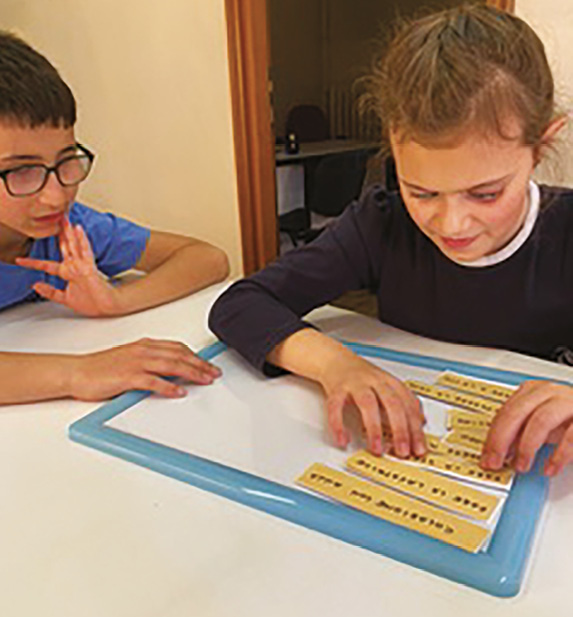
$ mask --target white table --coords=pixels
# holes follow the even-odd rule
[[[572,614],[570,585],[573,578],[573,467],[551,482],[549,502],[530,573],[518,598],[499,600],[273,517],[71,442],[66,436],[69,424],[99,406],[93,403],[60,401],[0,408],[0,489],[0,616],[5,617],[302,617],[359,615],[401,617],[540,617],[568,617]],[[80,352],[94,350],[146,336],[177,338],[198,349],[213,340],[206,328],[206,313],[220,286],[178,302],[129,317],[106,320],[84,320],[53,304],[28,305],[0,313],[0,342],[3,350]],[[573,377],[569,369],[504,352],[441,344],[415,337],[338,309],[324,308],[312,316],[325,330],[350,338],[411,351],[569,379]]]

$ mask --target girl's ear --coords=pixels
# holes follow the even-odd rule
[[[540,143],[535,148],[535,163],[536,165],[541,161],[544,150],[552,145],[559,132],[561,132],[568,123],[570,119],[568,114],[564,114],[551,121],[541,138]]]
[[[556,136],[568,123],[570,118],[568,114],[563,114],[552,121],[544,133],[541,140],[542,144],[547,144],[551,143]]]

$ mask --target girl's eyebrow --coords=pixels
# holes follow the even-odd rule
[[[500,178],[487,181],[462,190],[457,192],[470,192],[490,187],[496,184],[502,183],[513,177],[514,174],[509,174],[505,176]],[[414,184],[402,179],[402,181],[407,187],[420,192],[431,193],[437,193],[438,191],[433,190],[424,188],[418,185]]]

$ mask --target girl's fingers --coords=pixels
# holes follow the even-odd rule
[[[420,418],[418,414],[413,414],[409,413],[407,416],[410,432],[413,454],[419,457],[423,456],[427,453],[427,448],[423,428],[424,423]]]
[[[499,469],[504,463],[511,446],[517,438],[524,424],[537,407],[547,399],[547,390],[541,386],[541,382],[529,382],[522,385],[518,391],[508,399],[496,416],[489,431],[483,450],[481,462],[482,466],[487,469]]]
[[[411,392],[402,382],[397,381],[395,387],[401,399],[404,403],[411,441],[413,451],[416,456],[423,456],[427,451],[423,429],[426,421],[423,411],[422,405],[418,397]]]
[[[15,261],[17,265],[39,271],[45,272],[52,275],[61,277],[62,272],[61,263],[51,261],[34,259],[32,258],[24,258],[18,257]]]
[[[346,393],[342,391],[339,391],[328,397],[326,402],[328,423],[334,437],[336,443],[339,447],[344,448],[349,444],[349,436],[348,432],[344,426],[343,417],[343,412],[347,397]]]
[[[66,305],[65,296],[64,292],[53,287],[46,283],[40,282],[33,285],[33,289],[37,294],[46,299],[61,304]]]
[[[383,409],[389,421],[391,431],[394,450],[397,455],[401,457],[409,457],[411,450],[409,423],[407,417],[408,413],[407,408],[408,403],[404,401],[394,389],[388,384],[384,384],[384,387],[377,390],[377,394]]]
[[[348,383],[328,394],[327,405],[329,425],[338,445],[345,446],[350,439],[343,423],[343,409],[347,401],[353,402],[360,415],[366,435],[368,449],[375,455],[381,455],[384,451],[382,422],[387,422],[393,438],[393,449],[398,456],[408,457],[412,451],[419,455],[424,454],[426,449],[422,430],[424,419],[418,399],[398,380],[366,364],[366,371],[362,374],[348,376]]]
[[[380,409],[380,404],[374,391],[370,389],[366,389],[352,395],[353,399],[360,413],[367,435],[368,449],[374,454],[378,456],[382,455],[382,431]]]
[[[538,407],[533,414],[529,417],[520,437],[517,446],[515,456],[514,466],[516,470],[523,473],[529,471],[533,463],[536,454],[540,447],[547,441],[550,434],[555,428],[562,424],[564,417],[563,411],[559,405],[549,399],[548,401]]]
[[[554,476],[561,472],[566,465],[573,461],[573,424],[571,424],[564,433],[559,444],[548,461],[545,467],[545,473],[549,476]]]

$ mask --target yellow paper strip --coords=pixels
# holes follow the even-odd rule
[[[483,446],[488,432],[468,429],[459,429],[450,432],[445,436],[444,441],[446,444],[457,445],[474,452],[480,455],[483,449]]]
[[[296,481],[303,486],[344,504],[390,522],[413,530],[471,552],[477,552],[487,538],[488,532],[486,528],[432,506],[425,504],[419,500],[402,495],[393,490],[372,484],[335,470],[316,462]]]
[[[476,463],[447,455],[430,452],[423,457],[407,459],[408,463],[418,465],[422,467],[453,474],[478,482],[486,482],[492,485],[502,488],[506,488],[510,485],[515,474],[513,470],[506,467],[496,471],[488,471],[484,470]]]
[[[425,433],[425,438],[428,452],[443,455],[443,456],[462,460],[479,465],[481,458],[481,453],[477,452],[451,444],[446,443],[442,438],[430,433]],[[419,459],[412,457],[408,460],[414,462]],[[471,414],[478,416],[479,418],[479,414]]]
[[[445,386],[487,398],[490,398],[503,403],[513,394],[514,389],[512,388],[490,383],[451,373],[445,373],[439,377],[436,383]]]
[[[492,418],[487,416],[484,414],[477,414],[472,412],[468,412],[456,409],[452,409],[447,411],[448,415],[447,425],[449,429],[453,429],[488,430],[492,423]]]
[[[463,393],[450,389],[436,386],[413,380],[408,380],[404,382],[410,390],[417,394],[431,398],[456,406],[469,409],[473,411],[481,413],[494,414],[501,407],[501,403],[489,400],[469,394]]]
[[[460,482],[449,479],[442,475],[413,466],[407,463],[385,457],[376,457],[365,451],[361,451],[349,458],[346,463],[348,468],[370,479],[450,510],[480,520],[488,520],[498,505],[499,499],[491,494],[485,493]]]

